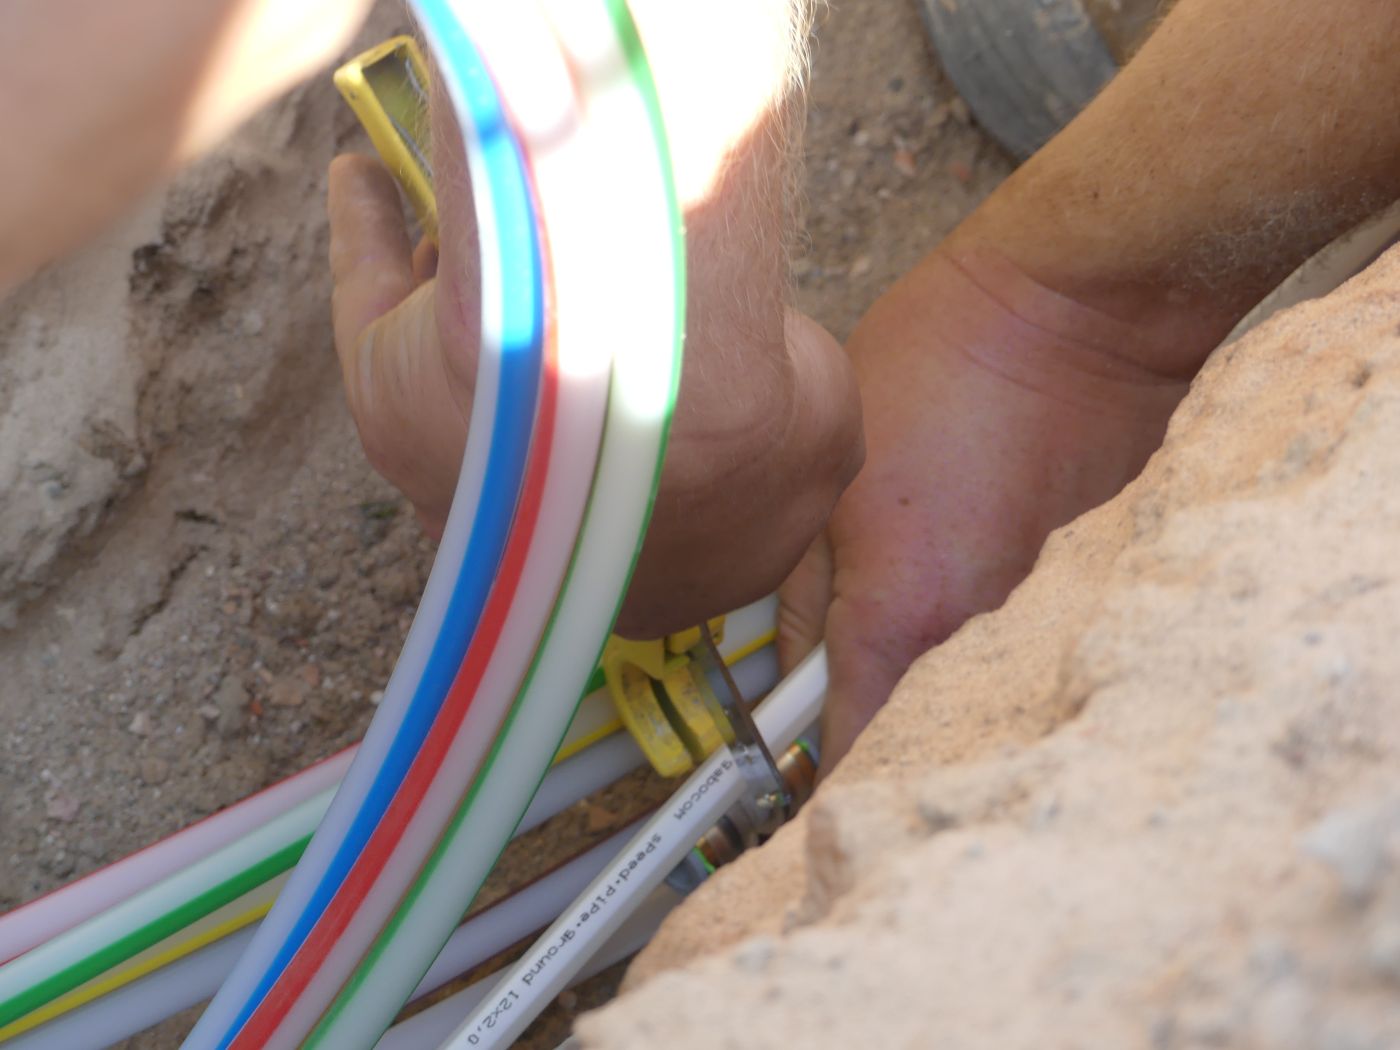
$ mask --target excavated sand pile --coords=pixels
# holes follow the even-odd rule
[[[1394,252],[1331,298],[1295,309],[1215,356],[1176,415],[1164,447],[1123,495],[1053,535],[1034,573],[1000,611],[977,619],[913,667],[887,708],[799,819],[765,849],[724,871],[682,908],[634,968],[629,995],[580,1022],[586,1047],[839,1046],[998,1048],[1391,1048],[1400,1046],[1400,432],[1400,254]]]

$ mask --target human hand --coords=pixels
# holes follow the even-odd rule
[[[865,405],[866,465],[839,502],[826,531],[781,590],[780,661],[789,668],[825,637],[831,676],[822,734],[824,770],[842,757],[915,658],[953,633],[969,616],[996,607],[1029,571],[1048,532],[1113,495],[1138,472],[1156,446],[1190,376],[1152,372],[1126,351],[1155,337],[1041,287],[996,252],[955,241],[932,254],[874,305],[848,341]]]
[[[786,308],[786,119],[781,102],[745,115],[741,133],[717,135],[711,105],[707,120],[670,119],[675,110],[705,101],[684,98],[667,113],[669,126],[681,129],[673,148],[679,169],[688,245],[688,332],[680,394],[652,523],[617,628],[627,634],[656,637],[772,592],[796,563],[861,461],[859,403],[846,354],[830,335],[799,313]],[[383,167],[365,157],[340,157],[332,164],[329,199],[336,341],[351,410],[371,463],[407,495],[429,533],[441,534],[467,434],[479,327],[478,272],[469,185],[458,130],[443,99],[435,96],[431,114],[442,248],[434,269],[429,251],[412,251],[395,188]],[[669,5],[657,5],[655,18],[675,22],[678,51],[684,22]],[[695,84],[671,63],[672,84]],[[665,104],[668,80],[659,83]]]

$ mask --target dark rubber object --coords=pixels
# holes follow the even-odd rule
[[[1118,68],[1105,40],[1087,14],[1081,0],[917,0],[942,67],[982,126],[1018,160],[1028,157],[1074,117],[1116,73]]]

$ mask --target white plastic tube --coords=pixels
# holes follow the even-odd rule
[[[91,957],[94,950],[123,938],[170,913],[169,901],[184,901],[196,897],[205,888],[218,884],[230,870],[241,871],[240,857],[228,855],[245,847],[259,856],[269,856],[303,839],[307,825],[314,823],[325,803],[319,799],[310,799],[248,835],[241,843],[225,847],[97,916],[38,947],[0,968],[0,1002],[6,1002],[32,988],[38,983]]]
[[[302,803],[317,797],[327,806],[359,747],[354,745],[107,866],[0,916],[0,966],[78,925],[215,852],[244,838]],[[773,631],[778,600],[772,595],[728,614],[721,650],[725,655],[748,648]],[[583,699],[560,751],[565,753],[587,739],[615,731],[619,724],[607,690],[597,690]],[[542,785],[541,794],[564,782],[552,775]],[[316,826],[305,827],[308,835]],[[239,854],[249,857],[246,847]]]
[[[82,1050],[127,1037],[212,997],[255,931],[249,927],[58,1018],[36,1030],[3,1042],[5,1050]],[[418,998],[548,922],[575,891],[574,881],[588,879],[614,854],[626,832],[622,832],[578,858],[506,900],[523,899],[534,903],[511,906],[510,911],[485,910],[454,933],[412,996]],[[521,835],[646,762],[631,736],[618,732],[553,767],[515,832]],[[777,680],[776,653],[770,644],[734,664],[735,681],[747,697],[762,696]],[[772,603],[768,599],[737,613],[723,648],[732,652],[763,633],[772,621]],[[445,1015],[443,1035],[463,1019],[469,1006],[464,998],[455,1013]],[[582,977],[636,950],[641,944],[627,941],[633,947],[602,964],[591,964]],[[329,791],[319,796],[321,807],[329,803]],[[314,825],[315,815],[307,814],[307,831]],[[533,909],[523,919],[515,908]],[[483,981],[478,997],[491,985]]]
[[[53,939],[0,969],[0,998],[6,998],[68,966],[168,911],[172,903],[193,898],[219,881],[231,870],[241,870],[245,858],[265,856],[311,832],[330,801],[332,791],[326,791],[276,818],[257,831]],[[515,832],[520,835],[642,765],[646,762],[635,742],[627,734],[615,734],[552,768]],[[239,932],[240,942],[245,944],[252,931]],[[760,659],[757,654],[743,662],[751,664]]]
[[[558,914],[560,909],[589,884],[636,831],[642,821],[636,821],[505,899],[479,912],[455,931],[413,993],[411,999],[416,999],[440,987],[488,959],[547,926]]]
[[[520,835],[646,762],[638,747],[627,733],[614,733],[552,767],[515,832]],[[168,910],[181,900],[173,895],[178,891],[188,898],[206,890],[222,878],[260,859],[264,852],[299,836],[309,835],[332,798],[332,787],[295,809],[287,836],[274,840],[258,835],[245,835],[221,852],[228,864],[203,864],[199,878],[163,883],[154,893],[142,891],[151,907]],[[771,632],[774,610],[771,598],[732,613],[722,649],[728,654],[746,648]],[[777,681],[776,652],[770,643],[733,664],[734,675],[743,694],[751,698],[761,696]],[[76,932],[67,931],[64,939],[72,950],[56,960],[60,965],[71,961],[84,950],[90,952],[132,928],[131,922],[111,926],[111,915]],[[587,709],[611,710],[606,694],[594,693],[584,702]],[[41,979],[45,971],[33,971],[30,979]],[[239,806],[264,800],[261,794]],[[147,907],[141,914],[147,919],[154,913]],[[298,776],[319,772],[319,765]],[[335,757],[343,762],[349,759],[344,753]],[[598,710],[587,716],[596,722]]]
[[[497,978],[492,974],[391,1028],[376,1045],[375,1050],[422,1050],[439,1045],[492,991]],[[682,898],[663,885],[653,891],[616,933],[611,936],[568,984],[572,987],[636,953],[649,942],[665,918]]]
[[[478,1050],[509,1046],[525,1028],[681,860],[705,831],[742,798],[747,784],[728,750],[717,752],[693,774],[667,804],[642,827],[612,864],[586,889],[496,986],[485,1005],[478,1007],[442,1046],[442,1050]],[[787,747],[818,716],[827,685],[826,651],[820,646],[775,689],[754,715],[759,730],[773,751]]]
[[[253,933],[246,929],[103,998],[3,1044],[9,1050],[90,1050],[126,1038],[212,996]],[[484,909],[457,928],[413,994],[414,999],[426,995],[547,925],[567,901],[596,876],[639,825],[637,821],[503,900]]]
[[[191,954],[177,964],[155,972],[2,1044],[5,1050],[96,1050],[124,1039],[209,998],[232,969],[239,955],[252,939],[253,930],[246,929]]]
[[[142,850],[0,917],[0,964],[9,961],[196,862],[216,850],[250,834],[304,802],[331,791],[339,784],[355,752],[351,747],[307,769]]]
[[[0,966],[127,900],[228,846],[240,845],[227,855],[244,865],[256,858],[250,835],[312,799],[318,803],[299,811],[306,815],[304,834],[313,832],[358,749],[354,745],[133,854],[0,916]],[[562,749],[618,725],[610,696],[601,689],[584,698]],[[741,617],[735,639],[751,641],[763,631],[762,611],[759,602],[734,614]],[[550,777],[545,784],[561,785],[561,779]]]

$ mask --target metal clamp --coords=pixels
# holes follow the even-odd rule
[[[773,832],[791,815],[791,799],[776,761],[754,722],[748,705],[720,654],[709,624],[700,626],[700,643],[692,650],[707,678],[712,682],[717,679],[724,688],[715,693],[735,739],[729,745],[739,771],[751,786],[740,805],[747,810],[751,826],[745,835],[755,840],[750,845]]]

